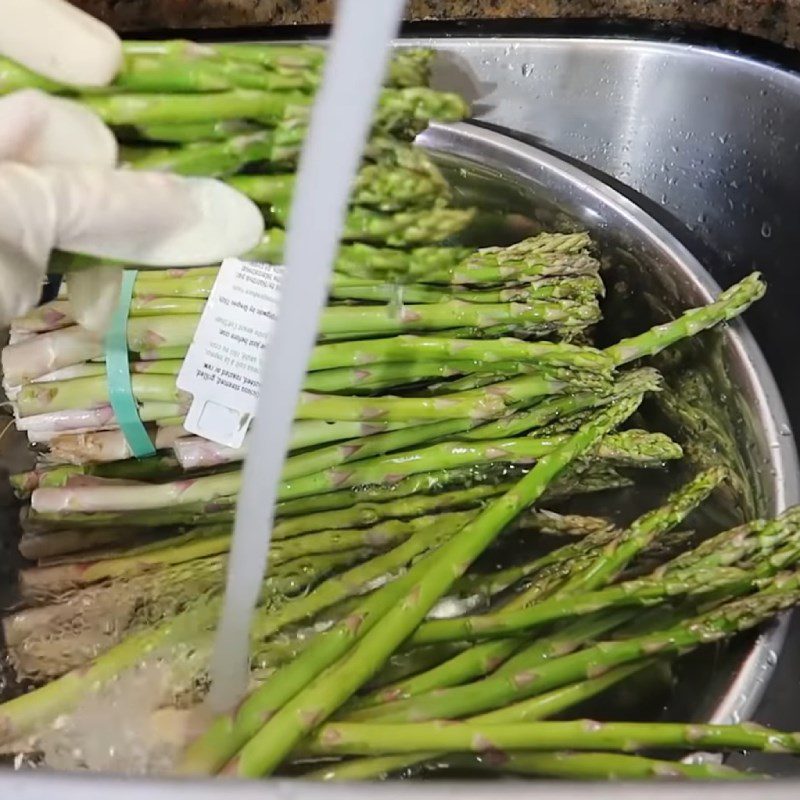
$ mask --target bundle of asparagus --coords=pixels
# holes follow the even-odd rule
[[[463,101],[426,88],[431,53],[408,51],[396,55],[352,199],[350,216],[297,414],[280,490],[271,560],[252,631],[252,693],[236,711],[196,734],[208,655],[219,605],[244,448],[226,448],[190,435],[181,427],[189,398],[175,387],[176,378],[218,267],[139,272],[127,327],[133,393],[158,455],[134,460],[109,403],[102,344],[73,324],[68,292],[14,322],[2,359],[5,385],[17,422],[40,454],[35,468],[11,478],[22,505],[20,550],[31,564],[20,572],[18,603],[1,621],[8,657],[18,676],[36,687],[0,705],[0,748],[17,753],[47,749],[55,719],[59,730],[80,729],[82,708],[149,663],[170,669],[172,677],[146,736],[152,749],[174,748],[171,770],[183,774],[300,774],[313,779],[373,778],[437,768],[493,770],[564,777],[742,777],[728,768],[650,758],[652,749],[756,748],[795,752],[800,739],[754,727],[579,721],[583,703],[602,695],[611,721],[622,715],[612,690],[666,667],[680,654],[751,628],[799,600],[800,514],[795,508],[772,520],[749,521],[705,539],[681,526],[711,495],[739,480],[704,452],[686,468],[683,447],[638,413],[644,396],[662,392],[661,374],[643,360],[742,313],[765,289],[755,273],[723,293],[715,302],[602,349],[592,345],[604,293],[598,253],[586,233],[539,233],[510,246],[474,248],[441,243],[468,224],[474,211],[450,207],[450,189],[432,162],[408,142],[430,120],[463,117]],[[89,93],[55,86],[11,63],[0,64],[0,89],[34,86],[78,97],[116,127],[132,167],[222,176],[260,203],[272,227],[251,257],[279,263],[294,161],[323,56],[316,48],[128,42],[125,69],[110,91]],[[661,505],[635,518],[617,507],[612,489],[634,490],[656,471],[661,482],[684,481]],[[591,515],[573,513],[577,495],[591,501]],[[75,746],[75,766],[93,766],[88,754]],[[53,267],[79,268],[84,259],[70,255]]]

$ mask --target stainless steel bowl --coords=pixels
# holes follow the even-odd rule
[[[721,290],[696,258],[673,236],[635,204],[579,166],[551,153],[472,124],[433,127],[419,137],[418,143],[434,153],[463,192],[501,208],[512,208],[541,221],[543,227],[573,226],[588,230],[600,245],[602,252],[625,276],[636,317],[635,327],[615,332],[628,335],[640,331],[666,313],[673,315],[687,307],[706,303]],[[735,401],[724,416],[731,436],[735,440],[751,495],[746,514],[773,514],[800,501],[800,476],[794,440],[780,393],[757,343],[741,321],[736,321],[722,335],[721,348],[706,353],[708,381],[721,403]],[[686,688],[692,698],[679,697],[676,703],[682,714],[717,722],[733,722],[748,718],[754,712],[772,672],[785,637],[787,622],[785,617],[766,628],[751,644],[728,654],[727,661],[718,662],[708,680]]]
[[[709,301],[720,289],[690,252],[639,208],[605,184],[565,160],[502,135],[468,124],[432,127],[418,142],[436,156],[466,199],[480,199],[482,205],[516,211],[534,225],[588,228],[612,263],[621,265],[637,312],[636,331],[645,327],[660,314],[680,312],[681,308]],[[755,342],[742,322],[733,323],[718,337],[719,347],[709,348],[708,378],[723,403],[750,490],[746,513],[774,513],[800,500],[800,480],[794,443],[779,391]],[[714,680],[691,686],[696,703],[691,716],[721,722],[746,718],[760,699],[783,641],[786,620],[775,622],[742,648],[731,650],[728,661],[715,669]],[[0,774],[0,786],[19,796],[48,796],[53,783],[43,776]],[[281,781],[270,784],[275,793],[284,796],[304,795],[336,796],[342,789]],[[74,789],[85,793],[93,785],[97,791],[119,791],[119,785],[107,779],[76,783],[72,777],[58,791]],[[161,791],[172,797],[188,787],[159,781],[141,783],[143,791]],[[367,792],[387,796],[397,793],[397,785],[385,784],[347,790],[348,796]],[[264,784],[226,785],[225,794],[247,796],[264,791]],[[458,793],[465,797],[483,796],[486,784],[471,782],[458,785]],[[423,797],[438,791],[416,785],[413,794]]]

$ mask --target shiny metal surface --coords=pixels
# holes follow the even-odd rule
[[[534,797],[538,800],[574,800],[579,797],[594,800],[641,800],[644,794],[653,800],[676,800],[701,796],[705,800],[763,800],[765,789],[763,781],[696,785],[668,783],[586,784],[540,782],[534,784],[515,781],[465,785],[418,783],[413,786],[407,783],[320,785],[294,780],[279,780],[268,783],[253,781],[245,783],[229,780],[222,782],[185,780],[177,781],[143,780],[133,781],[118,777],[34,774],[29,773],[0,778],[0,788],[10,800],[109,800],[212,800],[308,800],[315,797],[324,800],[367,800],[372,796],[384,800],[452,800],[453,796],[485,800],[490,791],[493,799],[506,800]],[[796,800],[798,788],[794,782],[774,782],[767,789],[770,800]]]
[[[681,43],[594,38],[478,38],[430,39],[444,54],[437,78],[441,85],[471,92],[477,100],[477,118],[583,162],[640,194],[647,210],[680,237],[722,284],[728,284],[755,268],[764,270],[771,285],[770,300],[753,311],[749,322],[775,374],[796,426],[800,425],[800,376],[784,345],[800,338],[800,316],[796,309],[800,288],[794,264],[800,249],[800,228],[795,219],[800,169],[800,75],[739,54]]]

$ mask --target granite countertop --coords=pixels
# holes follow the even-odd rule
[[[800,46],[800,0],[409,0],[408,18],[418,20],[440,19],[444,20],[490,18],[606,18],[643,19],[705,25],[731,29],[792,46]],[[333,0],[72,0],[77,4],[123,31],[151,28],[180,27],[210,27],[270,24],[282,25],[324,23],[330,21]]]

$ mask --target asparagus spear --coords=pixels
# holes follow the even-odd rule
[[[574,576],[562,588],[561,593],[590,590],[612,581],[633,558],[652,542],[656,535],[677,525],[718,486],[724,481],[727,473],[721,468],[713,468],[698,475],[695,479],[672,495],[664,508],[656,509],[640,518],[618,539],[611,543],[602,559],[597,559],[588,569]]]
[[[392,455],[369,458],[316,473],[303,475],[288,482],[281,496],[286,497],[307,495],[344,487],[368,483],[394,482],[407,475],[427,471],[438,467],[455,468],[493,462],[525,463],[544,456],[566,442],[567,436],[548,439],[524,438],[504,440],[487,440],[476,442],[445,442],[417,450]],[[680,447],[663,435],[646,433],[641,431],[627,431],[609,435],[591,451],[591,457],[614,463],[656,463],[680,457]]]
[[[456,300],[473,303],[493,304],[509,302],[527,303],[535,300],[556,299],[589,302],[602,294],[602,284],[598,276],[580,276],[567,278],[544,278],[521,285],[511,285],[471,291],[458,288],[444,288],[414,284],[391,284],[376,282],[349,283],[343,278],[334,279],[329,296],[336,300],[355,300],[375,302],[399,302],[413,304],[438,303]]]
[[[547,440],[519,439],[470,443],[447,443],[396,456],[377,457],[354,462],[347,469],[335,468],[283,482],[278,497],[285,500],[372,483],[395,483],[404,476],[427,471],[445,464],[449,467],[471,466],[498,460],[527,463],[536,459],[544,459],[560,449],[570,438],[565,436]],[[81,512],[93,512],[158,509],[173,505],[183,506],[232,496],[239,491],[240,472],[229,472],[160,484],[45,487],[34,490],[31,500],[32,510],[41,513],[62,513],[66,516]],[[664,435],[627,431],[611,435],[594,450],[595,457],[607,461],[660,462],[665,459],[679,457],[681,449]]]
[[[585,392],[579,391],[544,399],[531,408],[515,412],[482,425],[464,433],[462,437],[466,440],[515,436],[535,429],[539,429],[556,421],[583,411],[589,412],[593,409],[608,404],[625,397],[646,392],[656,392],[661,390],[661,377],[655,370],[649,369],[629,371],[619,377],[609,392]]]
[[[492,672],[498,677],[532,669],[543,660],[567,654],[631,618],[631,611],[624,609],[620,611],[591,614],[570,624],[553,634],[522,648],[517,640],[511,639],[484,643],[471,648],[427,672],[385,688],[350,705],[351,711],[377,706],[381,703],[399,700],[449,686],[456,685]],[[558,566],[566,564],[571,572],[581,572],[580,565],[588,553],[591,560],[594,551],[605,544],[604,530],[600,530],[576,545],[568,545],[535,562],[531,570],[537,577],[545,572],[549,565]],[[710,549],[702,545],[690,553],[675,560],[676,564],[699,569],[710,569],[735,562],[740,551],[736,549],[737,537],[732,544],[716,536]],[[525,607],[532,599],[551,596],[546,592],[538,594],[527,591],[515,597],[503,610],[512,611]],[[789,512],[773,522],[774,528],[783,532],[785,537],[774,540],[779,543],[793,534],[795,515]],[[675,524],[675,520],[670,521],[675,505],[660,509],[664,526]],[[712,561],[704,559],[703,554],[707,548],[720,555]],[[647,514],[635,523],[636,527],[654,516]],[[367,718],[376,712],[380,716],[381,710],[377,708],[361,716]],[[768,552],[765,546],[760,552]]]
[[[560,579],[554,584],[558,589],[554,600],[541,602],[542,594],[540,582],[518,596],[504,609],[494,615],[484,617],[479,625],[490,624],[493,618],[506,620],[528,616],[524,608],[539,600],[531,609],[531,618],[542,612],[546,617],[550,608],[559,607],[581,609],[586,595],[573,598],[568,592],[582,589],[586,591],[603,585],[609,574],[604,570],[591,571],[595,564],[604,563],[604,557],[598,558],[593,551],[593,546],[607,546],[603,530],[577,546],[569,545],[538,561],[539,571],[548,566],[565,564],[572,574],[580,578],[564,585]],[[379,701],[398,700],[448,686],[452,686],[491,672],[519,649],[519,644],[512,639],[479,645],[424,674],[398,685],[389,687],[379,695],[356,706],[365,708],[376,705]],[[666,505],[639,518],[624,535],[612,538],[618,548],[620,542],[644,541],[673,527],[707,496],[723,477],[719,470],[701,475],[669,499]],[[587,640],[619,623],[615,616],[590,617],[585,629],[579,621],[553,640],[547,639],[531,644],[496,673],[503,676],[513,664],[516,670],[521,662],[530,670],[542,655],[574,649],[575,643]],[[469,618],[425,623],[414,636],[425,636],[425,630],[433,631],[462,626],[468,630],[471,624]],[[607,595],[613,597],[619,590],[623,594],[637,584],[632,582],[610,589]],[[776,524],[790,531],[790,520],[779,520]],[[588,551],[590,570],[580,569]],[[610,553],[615,559],[619,549]],[[619,566],[610,573],[618,574]],[[708,564],[706,568],[711,569],[717,565]],[[375,712],[367,711],[368,717]]]
[[[325,725],[314,738],[316,752],[354,755],[410,752],[437,747],[449,751],[458,751],[553,750],[568,748],[575,750],[595,750],[600,749],[630,751],[652,748],[707,749],[719,750],[746,749],[768,752],[800,752],[800,742],[797,735],[760,727],[751,723],[736,725],[710,725],[671,723],[605,723],[588,720],[562,722],[539,722],[535,724],[485,725],[474,723],[435,722],[398,725],[343,723]]]
[[[527,342],[513,339],[483,340],[454,339],[408,335],[398,337],[319,345],[313,351],[309,367],[311,371],[351,366],[360,367],[378,362],[435,361],[443,360],[449,363],[461,361],[480,361],[487,363],[519,360],[528,363],[590,371],[610,376],[613,363],[607,355],[598,350],[561,343],[539,342]]]
[[[437,271],[453,268],[473,251],[469,248],[459,247],[419,247],[409,250],[402,250],[375,246],[363,243],[352,243],[341,246],[335,265],[336,273],[361,278],[377,278],[384,280],[404,279],[412,274],[425,274],[430,271]],[[260,244],[251,252],[250,257],[274,263],[282,263],[285,232],[279,228],[272,228],[265,233]],[[407,147],[405,151],[408,155],[402,159],[402,164],[415,169],[419,150]]]
[[[474,209],[439,207],[422,210],[409,210],[392,213],[383,213],[356,206],[351,209],[346,218],[342,240],[404,247],[434,244],[462,232],[474,218]],[[289,201],[270,205],[270,219],[284,226],[288,223]]]
[[[26,416],[83,407],[91,407],[107,404],[109,400],[109,392],[105,375],[44,383],[32,383],[23,387],[17,396],[16,402],[20,415]],[[138,402],[154,401],[176,403],[187,403],[190,397],[176,388],[174,376],[147,374],[131,374],[132,393]]]
[[[511,465],[496,466],[454,470],[437,470],[427,473],[422,473],[406,478],[391,486],[363,486],[345,490],[280,502],[278,508],[278,516],[292,516],[330,509],[349,507],[355,499],[381,502],[394,498],[405,497],[418,492],[423,493],[439,492],[451,487],[470,487],[480,484],[490,485],[504,491],[510,487],[509,480],[525,472]],[[542,497],[542,501],[554,501],[577,495],[630,486],[631,480],[622,476],[615,469],[602,465],[590,465],[577,470],[567,470],[563,477],[553,483]]]
[[[195,640],[199,633],[212,629],[218,617],[218,598],[209,598],[201,593],[197,603],[181,614],[164,619],[155,626],[136,632],[80,668],[69,672],[48,684],[0,705],[0,744],[17,740],[73,708],[90,692],[139,663],[151,653],[178,643]],[[276,580],[268,576],[264,584],[264,592],[268,593],[277,585],[278,594],[298,591],[319,577],[315,570],[292,567],[287,580],[280,577]]]
[[[202,141],[216,142],[226,140],[234,136],[249,133],[255,133],[262,128],[256,124],[240,120],[221,120],[201,123],[147,125],[136,128],[133,132],[135,137],[154,142],[181,144],[188,144]]]
[[[645,661],[615,668],[600,676],[584,680],[494,712],[476,717],[473,722],[503,724],[539,720],[554,715],[607,690],[621,681],[640,671],[652,662]],[[368,778],[411,766],[422,761],[442,755],[442,753],[431,752],[357,759],[326,767],[311,773],[309,777],[330,780],[339,780],[351,777]]]
[[[299,92],[271,92],[242,89],[197,95],[167,95],[155,94],[84,96],[80,100],[95,112],[107,123],[113,125],[144,125],[207,122],[229,119],[247,119],[274,125],[292,117],[303,123],[307,122],[309,97]],[[374,119],[374,130],[411,139],[433,120],[445,122],[460,120],[468,114],[467,104],[457,95],[434,91],[423,87],[400,89],[385,89],[381,95]]]
[[[138,170],[161,171],[190,176],[218,177],[232,175],[252,162],[272,161],[275,148],[275,137],[271,131],[260,131],[253,133],[245,133],[220,142],[200,142],[185,145],[179,148],[128,148],[123,155],[124,161],[130,166]]]
[[[716,301],[706,306],[688,310],[675,320],[655,327],[648,331],[637,336],[625,339],[605,350],[617,364],[624,364],[648,356],[654,355],[675,343],[742,314],[750,305],[762,297],[766,290],[766,286],[759,273],[755,272],[723,292]]]
[[[411,638],[409,643],[417,645],[453,640],[458,641],[500,636],[530,628],[537,628],[562,619],[620,607],[657,605],[674,596],[693,595],[722,590],[727,591],[750,584],[747,571],[729,567],[715,570],[704,570],[680,578],[636,579],[603,589],[543,601],[533,606],[515,611],[501,611],[494,614],[430,621],[421,626]]]
[[[485,769],[501,769],[512,773],[578,780],[642,780],[652,778],[663,780],[755,780],[764,777],[751,772],[742,772],[734,768],[714,763],[690,763],[649,758],[641,756],[611,753],[574,753],[570,752],[542,753],[506,752],[507,757],[501,767],[496,766],[489,758],[472,758],[465,762],[456,762],[467,766],[470,762]]]
[[[510,340],[494,342],[457,339],[401,336],[396,338],[318,346],[313,353],[310,366],[312,370],[361,365],[377,361],[450,360],[522,361],[588,369],[611,370],[611,359],[595,350],[562,344],[532,343]],[[103,356],[101,344],[77,325],[43,334],[27,341],[4,348],[2,355],[4,375],[10,385],[19,385],[60,368]],[[179,358],[186,353],[172,348],[185,348],[190,344],[197,320],[193,315],[164,315],[156,318],[131,318],[128,323],[128,343],[131,350],[142,353],[156,347],[161,357]],[[333,325],[342,324],[334,319]]]
[[[503,672],[464,687],[454,687],[379,707],[381,721],[413,720],[459,717],[497,708],[516,700],[523,699],[598,673],[601,669],[631,662],[655,653],[685,652],[686,649],[726,638],[736,632],[747,629],[774,613],[776,609],[790,606],[797,602],[797,574],[775,578],[775,591],[762,591],[754,595],[727,603],[701,616],[680,621],[673,627],[617,641],[606,642],[542,663],[538,659],[535,667],[520,669],[512,674]]]
[[[348,641],[359,639],[348,655],[317,680],[312,680],[327,664],[316,662],[317,654],[313,647],[304,654],[314,664],[313,671],[278,705],[270,698],[269,710],[280,708],[259,732],[263,717],[254,710],[263,708],[256,693],[245,704],[251,714],[246,722],[238,714],[232,726],[214,726],[190,750],[183,767],[193,771],[219,767],[256,733],[227,766],[225,771],[253,775],[272,770],[301,738],[340,705],[373,674],[391,653],[411,632],[452,583],[522,509],[534,502],[565,467],[631,414],[640,403],[637,399],[624,401],[599,413],[597,417],[551,454],[540,461],[520,483],[488,507],[449,542],[411,569],[406,579],[396,584],[405,590],[405,600],[398,603],[392,594],[390,610],[381,617],[382,625],[366,630],[342,630]],[[285,669],[290,679],[305,667],[298,661]],[[274,730],[281,731],[281,742],[275,741]]]
[[[605,564],[607,558],[624,563],[632,551],[642,547],[655,536],[675,526],[710,493],[724,476],[718,471],[703,474],[672,496],[665,505],[637,519],[623,535],[617,535],[607,529],[601,529],[576,545],[567,545],[534,562],[536,569],[534,583],[496,614],[474,619],[480,624],[491,624],[491,619],[504,620],[529,617],[524,610],[533,603],[531,619],[542,612],[546,617],[552,607],[562,608],[571,614],[573,607],[583,611],[580,598],[564,597],[577,590],[589,591],[603,585],[609,574],[617,575],[621,566],[592,571],[596,564]],[[356,705],[365,708],[387,700],[398,700],[461,683],[493,671],[521,647],[513,638],[478,645],[426,673],[386,689],[377,696]],[[463,625],[467,631],[472,623],[470,617],[423,624],[414,637],[421,637]],[[579,628],[579,632],[587,637],[607,628],[607,621],[591,622],[588,634]],[[532,661],[542,650],[538,642],[522,651]],[[556,579],[552,584],[542,580],[550,566],[557,567]],[[567,576],[577,574],[578,579],[564,585],[565,566]],[[556,599],[549,603],[545,598],[556,589]],[[569,643],[576,639],[574,630],[565,637]],[[555,647],[565,646],[563,637]],[[588,562],[589,570],[581,569],[581,565]],[[620,544],[624,542],[628,543],[621,553]],[[613,597],[619,587],[610,591]],[[551,645],[547,642],[544,651]]]
[[[59,593],[75,587],[128,575],[166,565],[185,562],[199,558],[228,553],[231,536],[230,525],[207,527],[158,542],[154,548],[147,548],[147,552],[136,551],[114,558],[24,569],[19,573],[20,591],[24,597]],[[437,522],[438,516],[421,516],[409,521],[390,519],[365,528],[317,531],[275,543],[270,552],[270,562],[274,567],[305,556],[353,550],[380,552],[402,542],[418,530]]]
[[[488,289],[468,290],[455,287],[442,287],[417,283],[390,283],[383,279],[350,276],[337,272],[332,277],[331,297],[338,300],[362,300],[374,302],[436,303],[457,300],[475,303],[500,303],[553,299],[585,300],[602,295],[602,282],[599,276],[588,275],[533,279],[521,285],[511,284]],[[169,313],[173,308],[196,314],[203,307],[192,303],[191,299],[203,299],[209,296],[218,273],[217,269],[194,268],[187,270],[150,270],[139,275],[134,285],[134,299],[131,306],[131,315],[151,315],[155,312]],[[13,321],[14,331],[42,332],[73,324],[68,300],[60,299],[46,304]],[[263,258],[268,261],[280,260],[257,251],[250,254],[253,259]],[[238,176],[242,181],[253,176]],[[177,171],[173,164],[170,171]],[[177,299],[170,303],[171,296]]]
[[[525,303],[473,304],[455,300],[435,304],[405,305],[397,315],[387,314],[385,308],[366,306],[327,307],[320,324],[320,333],[380,333],[389,334],[410,330],[444,330],[461,326],[488,327],[506,322],[524,324],[533,323],[555,333],[562,325],[570,327],[593,324],[600,319],[599,307],[594,299],[584,302],[561,299],[549,301],[545,300]],[[431,214],[439,213],[434,209]]]
[[[426,170],[370,164],[362,166],[356,177],[350,197],[350,204],[387,212],[401,211],[405,209],[422,208],[445,204],[450,198],[450,187],[433,164],[429,162]],[[269,175],[249,174],[231,177],[228,181],[232,186],[262,205],[285,204],[290,200],[294,185],[295,176],[291,174],[273,174]],[[258,156],[248,160],[260,160]],[[269,153],[261,159],[270,157]]]
[[[489,758],[482,755],[451,758],[446,761],[459,769],[478,769],[574,780],[642,780],[646,779],[675,780],[685,779],[698,780],[752,780],[763,777],[750,772],[741,772],[731,767],[710,763],[685,763],[617,753],[531,752],[506,750]],[[303,774],[304,780],[347,781],[386,778],[392,773],[426,761],[441,758],[440,754],[420,752],[407,755],[396,755],[350,759]]]

